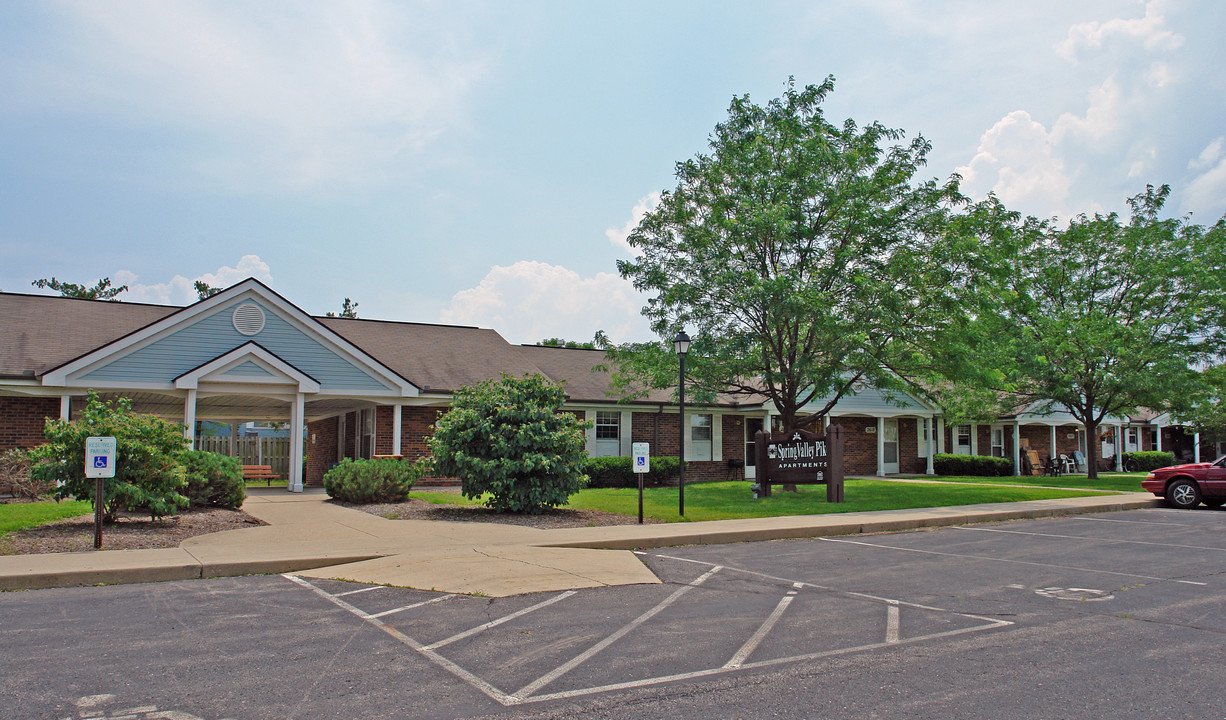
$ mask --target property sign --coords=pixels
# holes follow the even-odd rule
[[[650,448],[649,443],[643,442],[636,442],[632,444],[632,464],[633,472],[641,474],[649,472],[650,466]]]
[[[763,497],[770,497],[770,484],[827,484],[827,502],[843,502],[843,431],[840,425],[832,425],[824,436],[798,429],[778,434],[770,434],[760,431],[755,435],[756,463],[759,484],[763,487]]]
[[[115,468],[117,456],[117,443],[115,437],[89,437],[86,439],[84,472],[86,478],[115,478]]]

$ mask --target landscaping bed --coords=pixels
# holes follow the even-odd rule
[[[200,508],[152,521],[147,514],[121,513],[117,522],[103,526],[103,550],[173,548],[189,537],[266,524],[244,512],[219,508]],[[94,517],[92,513],[55,521],[33,527],[11,531],[0,536],[0,555],[59,553],[93,550],[94,534]]]

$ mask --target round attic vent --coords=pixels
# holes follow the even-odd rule
[[[253,336],[262,331],[265,323],[265,316],[263,310],[257,305],[250,303],[245,303],[236,307],[232,316],[232,324],[238,332],[245,336]]]

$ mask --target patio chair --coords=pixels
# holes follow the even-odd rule
[[[1074,459],[1066,454],[1059,454],[1059,460],[1061,464],[1063,474],[1071,474],[1077,472],[1077,464]]]

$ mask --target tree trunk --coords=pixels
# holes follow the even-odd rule
[[[1086,457],[1088,479],[1093,480],[1098,478],[1097,464],[1099,457],[1099,449],[1097,429],[1099,424],[1087,419],[1084,425],[1086,430],[1087,458]]]

